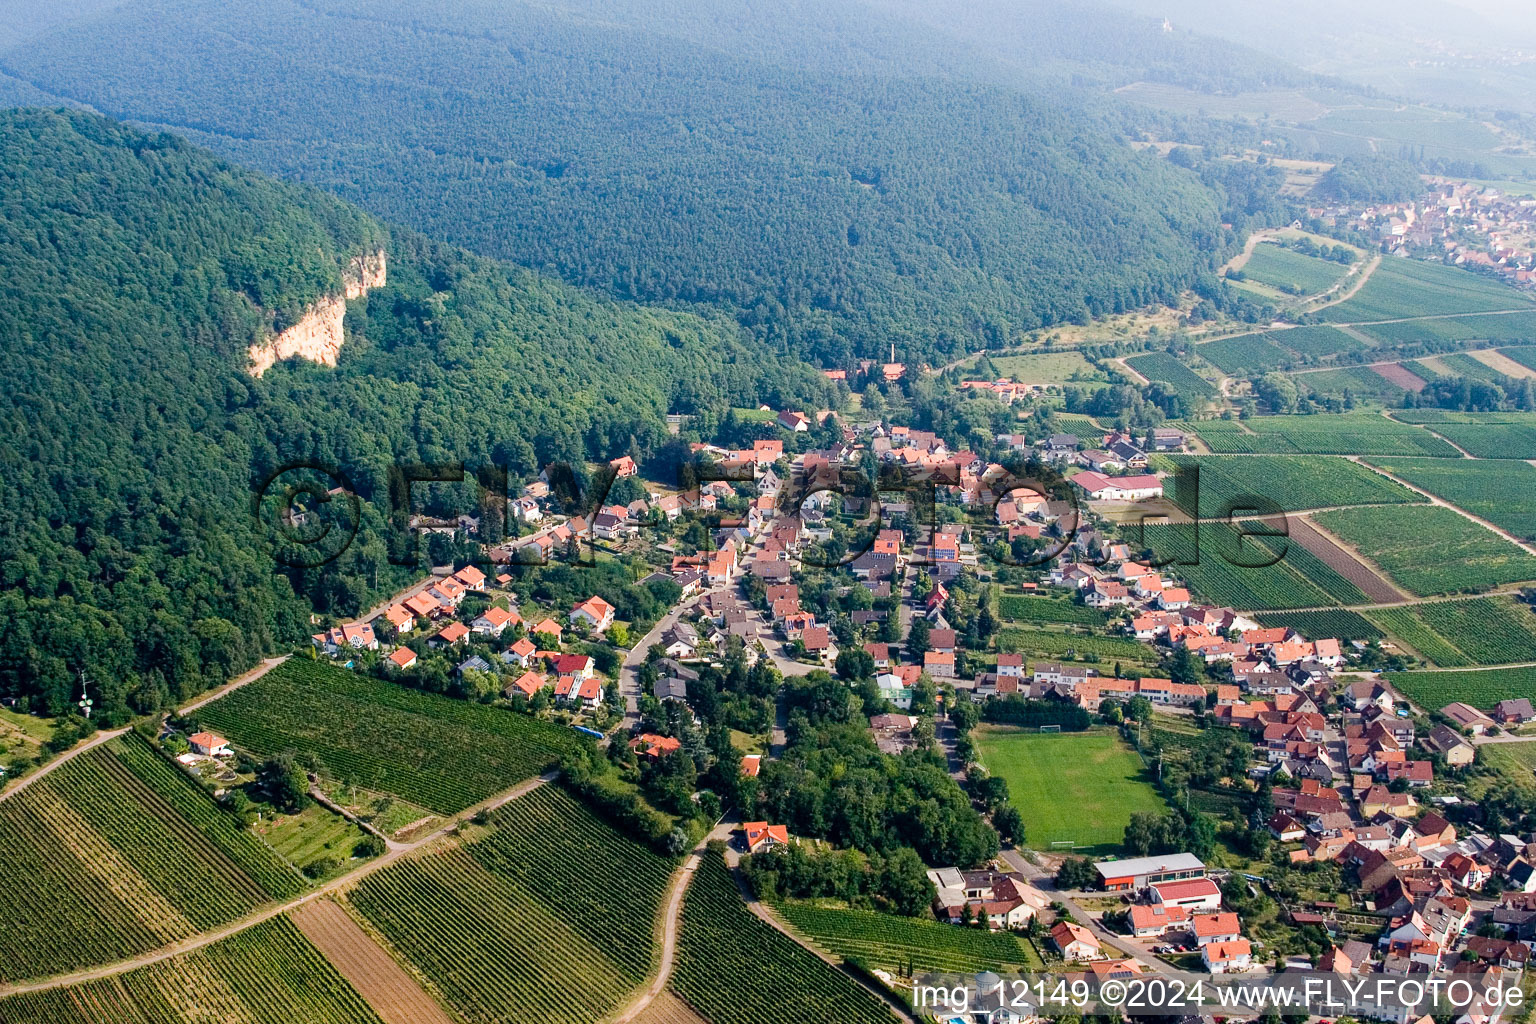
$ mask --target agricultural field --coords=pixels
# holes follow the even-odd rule
[[[1388,674],[1388,678],[1404,696],[1422,708],[1437,709],[1451,702],[1461,701],[1480,708],[1489,708],[1499,700],[1529,697],[1536,689],[1536,668],[1515,668],[1511,669],[1475,669],[1456,671],[1414,671]]]
[[[1097,369],[1077,350],[1030,353],[1014,355],[988,355],[989,360],[1002,376],[1030,384],[1053,385],[1074,382],[1109,382],[1109,376]]]
[[[0,874],[27,882],[0,891],[0,981],[45,976],[129,957],[236,919],[265,903],[301,893],[307,885],[297,872],[136,735],[131,734],[80,755],[0,805]]]
[[[1105,635],[1101,633],[1082,633],[1040,629],[1004,628],[996,636],[999,651],[1049,658],[1096,662],[1119,661],[1148,664],[1156,661],[1155,652],[1148,646],[1128,637]]]
[[[1469,666],[1472,661],[1417,616],[1412,605],[1370,610],[1367,614],[1370,619],[1388,633],[1396,641],[1410,648],[1425,660],[1439,667],[1451,668]]]
[[[1166,383],[1193,406],[1198,407],[1216,396],[1216,389],[1207,381],[1196,374],[1171,354],[1164,352],[1155,352],[1126,358],[1125,363],[1151,381]]]
[[[317,662],[292,658],[256,681],[199,709],[198,720],[228,736],[233,744],[263,757],[289,750],[313,754],[337,780],[390,794],[442,814],[453,814],[544,771],[576,742],[575,736],[556,726],[510,711],[413,690]]]
[[[0,1000],[0,1019],[10,1024],[246,1024],[380,1024],[380,1018],[285,917],[277,917],[196,951],[107,978]]]
[[[1294,355],[1273,344],[1265,334],[1249,334],[1199,344],[1197,351],[1201,357],[1230,375],[1252,375],[1288,366],[1296,361]]]
[[[1528,420],[1523,422],[1488,422],[1474,423],[1436,422],[1429,425],[1431,429],[1478,459],[1501,460],[1520,460],[1536,458],[1536,422]]]
[[[1371,614],[1399,639],[1418,650],[1429,660],[1442,667],[1509,664],[1536,660],[1536,618],[1527,607],[1508,598],[1496,597],[1463,601],[1437,602],[1401,608],[1379,609]]]
[[[1527,346],[1502,349],[1500,354],[1529,369],[1536,370],[1536,347]],[[1536,343],[1536,318],[1533,318],[1532,328],[1526,339]]]
[[[838,956],[857,959],[872,967],[900,973],[926,972],[975,973],[986,970],[1002,973],[1020,973],[1042,969],[1040,955],[1026,939],[1008,931],[994,932],[941,924],[930,917],[910,918],[816,901],[786,900],[775,905],[775,910],[795,929],[826,950]]]
[[[1296,630],[1309,639],[1324,638],[1367,641],[1379,639],[1384,635],[1383,631],[1359,613],[1342,609],[1325,611],[1265,613],[1256,617],[1261,626],[1267,628],[1285,627]]]
[[[685,895],[675,968],[670,987],[713,1024],[762,1024],[766,1021],[791,1021],[797,1024],[891,1024],[893,1014],[881,1000],[749,911],[720,852],[707,852]]]
[[[1418,320],[1366,325],[1359,328],[1361,332],[1387,346],[1423,345],[1433,349],[1449,343],[1484,341],[1495,343],[1536,342],[1536,312]]]
[[[1480,755],[1483,762],[1494,769],[1506,780],[1527,790],[1536,790],[1536,742],[1506,744],[1490,744],[1481,748]]]
[[[1001,619],[1012,622],[1045,623],[1097,626],[1103,626],[1107,621],[1107,617],[1101,610],[1074,603],[1070,598],[1042,597],[1019,594],[1003,594],[998,598],[997,605],[998,614]]]
[[[1274,562],[1275,550],[1268,545],[1280,543],[1279,539],[1244,536],[1226,524],[1211,523],[1200,525],[1197,554],[1189,525],[1145,527],[1146,542],[1158,560],[1173,559],[1162,570],[1187,582],[1198,596],[1213,604],[1251,611],[1325,607],[1340,603],[1299,571],[1291,554],[1300,550],[1299,544],[1286,545],[1286,557]],[[1274,563],[1255,568],[1254,564],[1268,561]]]
[[[1269,332],[1267,336],[1270,341],[1310,359],[1318,360],[1342,353],[1361,350],[1366,347],[1362,342],[1334,327],[1320,326],[1305,326]]]
[[[613,1011],[647,975],[655,963],[654,922],[668,884],[671,864],[647,848],[626,838],[556,787],[542,786],[503,807],[461,843],[393,865],[364,879],[347,897],[354,908],[471,1023],[595,1022]],[[573,965],[580,965],[579,985],[571,985]]]
[[[1156,468],[1172,472],[1181,466],[1198,466],[1200,487],[1199,515],[1204,518],[1223,518],[1237,510],[1270,511],[1276,509],[1289,512],[1334,506],[1422,502],[1413,492],[1348,459],[1293,456],[1258,457],[1169,455],[1152,457]],[[1247,500],[1256,497],[1274,503],[1260,510]]]
[[[1328,414],[1254,417],[1247,420],[1216,420],[1200,422],[1192,426],[1201,438],[1216,454],[1311,454],[1457,457],[1457,451],[1442,439],[1414,424],[1392,420],[1374,413],[1359,412],[1334,415]]]
[[[1386,257],[1358,293],[1349,299],[1317,311],[1326,322],[1348,324],[1413,317],[1529,308],[1531,301],[1506,285],[1463,269]]]
[[[1455,352],[1433,357],[1433,361],[1445,367],[1448,376],[1463,377],[1488,383],[1504,385],[1508,383],[1508,376],[1496,370],[1488,364],[1465,353]]]
[[[1402,508],[1357,508],[1318,513],[1315,521],[1380,567],[1400,586],[1420,596],[1479,591],[1507,583],[1536,579],[1536,559],[1491,531],[1446,508],[1437,506],[1409,506]]]
[[[1536,539],[1536,468],[1523,461],[1479,459],[1414,459],[1410,460],[1372,459],[1374,465],[1464,510],[1487,520],[1519,537]]]
[[[1017,728],[991,725],[978,728],[973,734],[981,760],[990,773],[1007,781],[1011,803],[1021,812],[1027,832],[1027,845],[1037,850],[1050,850],[1053,843],[1072,841],[1080,852],[1101,853],[1118,851],[1133,812],[1163,812],[1165,803],[1147,778],[1140,756],[1112,731],[1077,733],[1041,733]],[[1086,807],[1094,811],[1091,817],[1083,815]]]
[[[1384,405],[1395,405],[1401,402],[1405,389],[1368,366],[1350,366],[1335,369],[1297,373],[1293,377],[1299,388],[1326,397],[1378,403]]]
[[[1083,414],[1068,413],[1056,411],[1051,414],[1059,432],[1073,433],[1081,437],[1087,437],[1103,433],[1105,428],[1091,417]]]
[[[763,409],[752,407],[733,407],[732,411],[739,421],[750,423],[773,423],[777,417],[777,412],[771,409]]]
[[[342,816],[312,801],[305,809],[295,814],[268,812],[251,830],[286,860],[301,870],[321,871],[316,865],[329,864],[331,869],[312,877],[316,882],[335,876],[348,868],[356,846],[368,834]]]
[[[1241,270],[1245,278],[1267,286],[1282,294],[1298,297],[1314,295],[1327,291],[1344,278],[1348,269],[1345,265],[1306,255],[1278,245],[1265,243],[1256,246]]]

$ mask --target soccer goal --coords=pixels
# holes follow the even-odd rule
[[[1038,728],[1041,733],[1059,733],[1061,730],[1061,726],[1058,724],[1054,725],[1043,725]]]
[[[1053,850],[1062,849],[1072,850],[1076,847],[1075,841],[1071,840],[1065,841],[1053,841],[1050,845]]]

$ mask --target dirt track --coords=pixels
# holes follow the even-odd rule
[[[418,983],[337,904],[330,900],[315,900],[292,915],[293,922],[387,1024],[453,1024],[452,1019],[422,989]]]

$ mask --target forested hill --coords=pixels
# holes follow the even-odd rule
[[[41,90],[121,118],[169,127],[246,164],[322,185],[397,223],[627,299],[724,309],[766,341],[837,365],[895,344],[908,358],[941,361],[960,348],[1009,339],[1022,329],[1172,298],[1216,265],[1212,252],[1229,241],[1215,199],[1192,173],[1127,147],[1101,108],[1077,99],[1060,82],[1016,88],[947,76],[890,75],[918,25],[897,33],[881,6],[860,5],[835,22],[819,56],[807,56],[804,36],[765,57],[750,39],[721,29],[706,45],[676,27],[690,9],[677,3],[654,16],[598,17],[578,5],[466,0],[419,6],[399,0],[131,0],[109,14],[77,22],[0,55],[14,94]],[[946,68],[974,45],[937,41]],[[1156,26],[1140,26],[1152,64]],[[840,62],[867,39],[872,57]]]
[[[381,529],[390,463],[499,460],[526,479],[548,458],[608,457],[663,442],[667,411],[715,411],[756,400],[812,405],[826,401],[826,381],[807,367],[774,362],[730,324],[598,302],[564,285],[381,225],[330,195],[235,168],[171,135],[147,135],[92,115],[27,110],[0,112],[0,339],[7,366],[0,398],[0,695],[33,695],[51,712],[63,711],[84,668],[101,711],[149,710],[198,690],[308,632],[311,606],[349,614],[402,578],[387,558]],[[351,477],[367,513],[357,543],[325,571],[280,575],[251,510],[253,487],[278,467],[305,459],[335,466]],[[247,349],[342,287],[342,269],[351,258],[383,247],[390,257],[388,285],[349,305],[339,367],[279,364],[257,381],[247,373]]]

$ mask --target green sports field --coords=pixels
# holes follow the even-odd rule
[[[1082,853],[1116,852],[1133,812],[1162,812],[1166,805],[1145,776],[1139,756],[1112,731],[1046,734],[1010,727],[988,726],[977,729],[973,735],[987,770],[1007,781],[1011,801],[1024,818],[1028,847],[1049,851],[1053,842],[1073,841]]]

